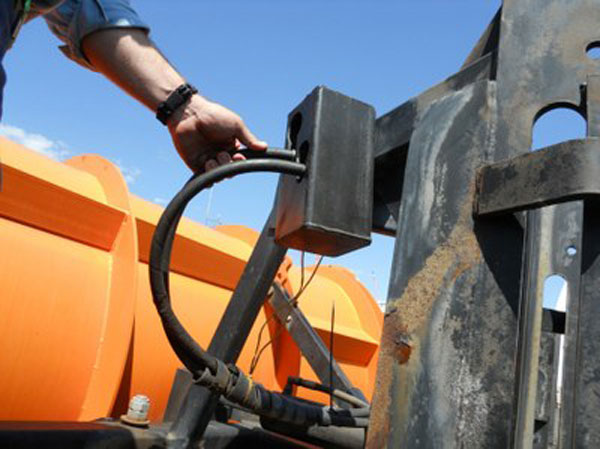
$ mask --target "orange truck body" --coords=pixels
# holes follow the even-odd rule
[[[148,281],[149,243],[163,208],[131,194],[117,166],[97,155],[80,155],[60,163],[0,137],[0,161],[2,172],[0,209],[0,420],[68,420],[85,421],[107,416],[116,416],[125,411],[129,397],[140,392],[151,399],[150,419],[156,422],[162,419],[176,369],[182,367],[168,344],[153,304]],[[223,226],[213,229],[184,218],[175,238],[170,281],[174,308],[181,320],[203,347],[207,347],[257,239],[257,232],[241,226]],[[324,341],[328,345],[332,301],[336,308],[334,355],[354,385],[372,397],[383,317],[374,299],[350,272],[342,268],[323,265],[300,299],[299,306]],[[278,331],[278,322],[271,319],[263,336],[263,343],[273,338],[273,344],[262,356],[253,377],[268,388],[281,391],[289,375],[318,380],[287,331]],[[257,342],[259,329],[272,313],[266,305],[257,319],[237,364],[247,373]],[[287,258],[276,278],[292,294],[299,289],[301,271]],[[301,391],[299,396],[324,401],[320,393]]]

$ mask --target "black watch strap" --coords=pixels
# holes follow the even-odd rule
[[[198,92],[196,88],[188,83],[186,83],[181,85],[172,92],[165,101],[159,104],[156,114],[156,118],[166,126],[169,118],[176,110],[187,102],[192,95]]]

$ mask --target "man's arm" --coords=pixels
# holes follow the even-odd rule
[[[172,91],[185,82],[184,78],[179,74],[154,46],[144,30],[132,28],[109,28],[94,32],[84,37],[81,43],[84,55],[94,68],[153,111],[165,100]],[[258,140],[249,130],[239,116],[224,107],[195,94],[171,116],[168,122],[168,128],[178,152],[187,165],[193,170],[204,168],[210,169],[231,160],[229,154],[217,150],[229,150],[239,147],[240,143],[256,150],[265,150],[268,144]]]
[[[58,7],[48,12],[41,10],[33,12],[43,13],[50,30],[66,45],[60,47],[65,55],[85,67],[102,73],[154,112],[159,104],[176,88],[185,81],[160,53],[147,36],[149,29],[133,9],[129,0],[66,0]],[[174,113],[168,123],[169,130],[179,153],[188,166],[194,170],[205,168],[205,162],[209,156],[209,168],[228,161],[230,156],[223,154],[217,157],[214,150],[234,148],[239,142],[258,150],[266,148],[266,144],[257,140],[249,131],[238,116],[220,105],[206,100],[199,95],[194,95],[188,102]]]

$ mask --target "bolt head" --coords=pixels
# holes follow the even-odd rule
[[[150,401],[148,397],[144,395],[139,394],[132,397],[129,403],[128,411],[126,415],[121,416],[122,421],[128,424],[140,426],[145,426],[149,424],[148,416],[149,412],[150,405]]]

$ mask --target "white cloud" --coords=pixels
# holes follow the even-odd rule
[[[73,154],[68,149],[68,145],[60,140],[53,140],[41,134],[29,132],[21,128],[12,125],[0,124],[0,135],[18,143],[30,149],[38,152],[57,161],[62,161]],[[131,185],[138,179],[141,174],[141,169],[137,167],[131,167],[123,165],[120,160],[113,161],[118,167],[127,183]]]
[[[155,197],[153,200],[154,203],[165,206],[167,204],[168,200],[160,197]]]
[[[141,169],[137,167],[130,167],[124,166],[120,160],[116,160],[112,162],[114,162],[117,166],[121,172],[127,184],[133,184],[141,174]]]
[[[45,136],[37,133],[32,133],[18,127],[4,124],[0,124],[0,135],[8,138],[30,149],[38,152],[46,156],[56,160],[63,160],[71,154],[64,142],[52,140]]]

